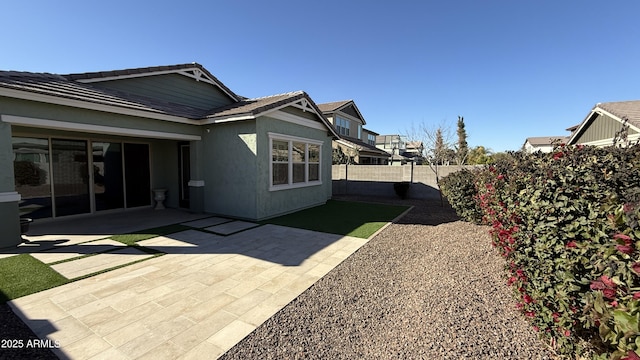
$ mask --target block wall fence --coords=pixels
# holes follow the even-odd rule
[[[332,165],[332,191],[334,195],[358,195],[388,197],[397,197],[392,184],[399,182],[411,182],[408,198],[417,199],[440,199],[435,171],[428,165],[404,165],[400,166],[380,165],[343,165]],[[464,168],[474,168],[474,166],[459,166],[438,166],[438,172],[440,178]]]

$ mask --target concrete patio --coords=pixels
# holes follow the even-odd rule
[[[109,252],[56,264],[52,267],[66,276],[77,277],[86,269],[101,263],[112,264],[128,256],[145,255],[132,253],[133,248],[122,246],[103,239],[114,233],[123,233],[180,222],[191,229],[142,241],[137,244],[166,254],[11,301],[10,306],[40,339],[48,339],[61,346],[53,351],[61,358],[80,359],[186,359],[217,358],[322,277],[369,240],[272,225],[265,225],[214,217],[207,217],[170,210],[161,212],[139,211],[141,221],[130,212],[91,217],[85,221],[55,222],[34,225],[29,237],[31,243],[3,255],[26,252],[42,259],[71,259],[88,251],[82,247],[106,248]],[[55,266],[67,268],[59,271]]]

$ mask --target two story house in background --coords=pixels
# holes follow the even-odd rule
[[[381,150],[376,147],[376,138],[379,134],[363,127],[367,123],[353,100],[345,100],[341,101],[319,104],[318,107],[333,126],[339,138],[333,141],[333,149],[338,150],[350,158],[354,163],[362,165],[383,165],[388,163],[389,159],[389,154]]]

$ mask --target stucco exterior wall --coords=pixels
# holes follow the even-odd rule
[[[258,156],[257,167],[257,185],[256,190],[257,206],[257,219],[264,219],[323,204],[331,197],[331,138],[328,134],[328,130],[322,130],[303,126],[267,117],[260,117],[257,121]],[[269,132],[314,140],[322,141],[321,168],[321,184],[306,187],[282,190],[270,190],[269,166],[271,161],[271,152],[268,135]]]
[[[257,218],[256,205],[256,178],[257,174],[256,161],[257,146],[256,141],[256,121],[240,121],[214,125],[209,127],[210,131],[203,134],[203,165],[205,186],[204,193],[205,198],[204,205],[205,212],[248,219],[253,219]]]

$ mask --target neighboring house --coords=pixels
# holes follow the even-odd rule
[[[627,119],[628,131],[628,141],[637,141],[640,137],[640,100],[628,101],[601,103],[596,104],[581,123],[571,134],[568,144],[574,145],[578,144],[598,146],[609,146],[613,144],[613,140],[616,135],[623,127],[624,119]]]
[[[524,151],[529,153],[538,152],[548,153],[552,151],[554,147],[558,145],[563,143],[567,143],[568,138],[563,136],[545,136],[543,137],[530,137],[526,139],[522,147]]]
[[[375,146],[375,140],[378,134],[362,127],[367,123],[353,100],[347,100],[335,102],[318,104],[318,107],[332,124],[339,135],[339,139],[334,140],[332,148],[339,149],[345,154],[353,159],[356,164],[387,164],[389,156],[386,152],[382,151]]]
[[[152,206],[152,189],[167,188],[166,206],[250,220],[259,220],[325,203],[331,196],[331,141],[338,135],[310,97],[302,91],[251,99],[238,96],[199,64],[189,64],[64,75],[7,71],[0,71],[0,178],[0,231],[4,238],[19,239],[19,215],[34,218],[50,218]]]
[[[418,141],[408,141],[406,136],[400,135],[382,135],[376,137],[376,147],[388,153],[391,157],[390,163],[393,165],[403,165],[409,162],[414,162],[420,164],[424,161],[424,146],[422,142]]]

